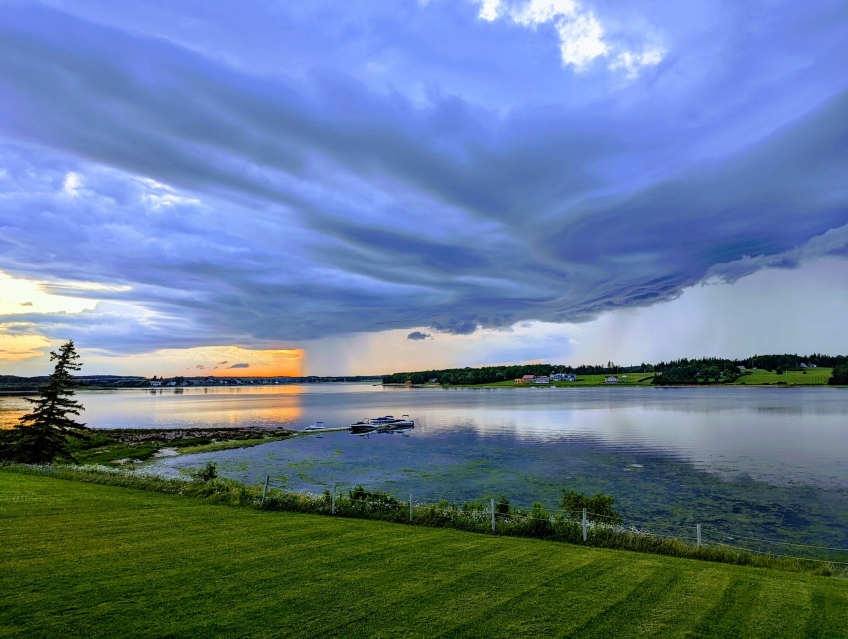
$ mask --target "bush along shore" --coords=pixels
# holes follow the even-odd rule
[[[453,529],[476,533],[533,538],[595,547],[626,550],[740,565],[769,568],[827,576],[848,576],[845,563],[759,553],[721,545],[697,545],[674,538],[656,535],[623,525],[617,515],[592,513],[585,525],[585,542],[583,521],[574,514],[549,514],[538,503],[531,509],[514,508],[504,496],[497,502],[484,501],[455,504],[445,502],[426,504],[405,502],[385,493],[368,491],[360,486],[346,494],[293,492],[265,486],[250,486],[218,476],[213,464],[185,479],[173,478],[120,468],[100,466],[40,465],[0,464],[0,471],[44,475],[57,478],[203,499],[211,503],[265,510],[384,521],[400,524]],[[565,500],[574,500],[574,493],[566,493]]]

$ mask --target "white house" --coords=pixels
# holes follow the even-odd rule
[[[609,376],[605,378],[605,383],[608,384],[615,384],[619,383],[619,381],[618,377],[613,376]]]
[[[538,384],[549,384],[550,380],[548,376],[537,376],[539,377],[535,377],[535,383]]]

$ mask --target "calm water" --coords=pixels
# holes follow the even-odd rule
[[[526,506],[538,500],[556,507],[562,488],[613,493],[621,510],[632,519],[653,522],[708,521],[725,526],[767,527],[776,534],[815,529],[831,543],[846,539],[845,516],[848,511],[848,391],[836,389],[686,388],[465,389],[387,389],[365,385],[327,385],[272,387],[78,393],[86,409],[84,416],[90,427],[180,427],[278,425],[300,428],[321,419],[329,426],[343,426],[363,417],[409,413],[417,424],[409,436],[374,434],[365,439],[345,432],[303,437],[252,448],[156,460],[149,469],[172,474],[213,460],[225,476],[256,484],[270,474],[279,485],[318,492],[336,483],[341,488],[359,483],[398,495],[457,501],[507,494],[514,502]],[[0,404],[11,410],[21,401],[6,399]]]

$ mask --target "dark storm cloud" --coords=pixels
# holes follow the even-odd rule
[[[407,340],[418,341],[427,340],[432,336],[428,333],[426,333],[419,331],[413,331],[407,335]]]
[[[822,33],[815,70],[782,72],[775,62],[773,86],[763,87],[760,66],[799,45],[785,35],[794,13],[774,22],[771,39],[725,51],[738,67],[695,69],[701,51],[680,48],[652,73],[607,98],[608,82],[576,76],[549,98],[509,105],[431,89],[422,102],[398,90],[380,91],[341,66],[313,65],[298,73],[251,73],[248,64],[227,64],[169,41],[90,23],[46,8],[0,8],[0,131],[4,206],[0,211],[0,270],[49,282],[51,292],[104,300],[96,309],[75,315],[21,314],[6,318],[21,332],[34,323],[47,336],[74,334],[82,345],[124,352],[209,344],[284,345],[335,334],[421,327],[459,335],[527,320],[586,321],[607,310],[662,302],[711,274],[729,279],[764,266],[790,266],[813,254],[792,252],[848,222],[848,75],[833,62],[846,47],[824,4],[803,9]],[[539,85],[564,81],[561,67],[537,70]],[[833,240],[819,254],[844,253],[845,242]],[[75,281],[108,285],[96,291],[72,287]],[[683,92],[680,76],[705,79]],[[455,72],[482,78],[472,64]],[[568,90],[594,96],[581,104]],[[407,339],[423,339],[429,334],[415,330]],[[522,54],[517,44],[503,56]]]

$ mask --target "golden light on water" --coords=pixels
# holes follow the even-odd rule
[[[31,409],[31,405],[22,397],[10,396],[4,397],[0,395],[0,426],[0,430],[11,429],[18,423],[20,417]]]

